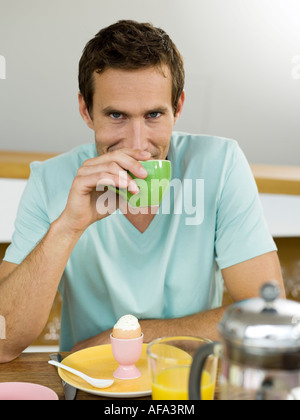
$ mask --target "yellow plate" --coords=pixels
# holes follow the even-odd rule
[[[148,371],[146,349],[148,344],[143,344],[143,349],[141,359],[136,363],[136,367],[141,371],[142,375],[140,378],[129,380],[121,380],[113,378],[113,372],[117,369],[118,365],[113,356],[110,344],[88,348],[72,354],[64,359],[62,363],[95,378],[110,379],[114,379],[114,383],[111,387],[103,389],[96,388],[90,385],[82,379],[62,369],[58,368],[58,373],[62,380],[75,387],[88,393],[105,397],[114,398],[136,398],[151,395],[151,379]]]

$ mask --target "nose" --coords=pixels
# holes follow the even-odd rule
[[[130,123],[127,128],[126,138],[127,142],[129,148],[136,149],[146,150],[147,149],[146,128],[143,120],[137,119],[133,119]]]

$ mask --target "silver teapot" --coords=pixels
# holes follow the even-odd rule
[[[249,299],[232,305],[225,314],[219,326],[219,330],[223,343],[211,343],[200,348],[194,358],[191,368],[189,383],[189,399],[194,400],[201,399],[200,387],[202,372],[205,368],[206,359],[212,355],[219,357],[219,377],[218,384],[219,390],[218,397],[223,400],[299,400],[300,374],[300,304],[293,301],[279,299],[280,290],[277,284],[271,282],[264,285],[261,290],[261,298]]]

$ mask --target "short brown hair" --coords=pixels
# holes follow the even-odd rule
[[[140,23],[130,20],[122,20],[100,31],[86,45],[79,63],[79,89],[85,101],[88,110],[91,115],[93,105],[94,81],[93,75],[95,71],[98,73],[108,68],[131,70],[150,67],[167,65],[170,70],[172,78],[172,104],[176,114],[179,99],[184,88],[184,83],[185,75],[183,61],[182,57],[175,45],[165,31],[159,28],[155,28],[151,23]]]

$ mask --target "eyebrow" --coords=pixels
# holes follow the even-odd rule
[[[108,116],[113,113],[116,113],[128,116],[128,113],[121,110],[119,110],[110,106],[108,106],[101,111],[103,115]],[[145,112],[144,111],[144,115],[147,115],[151,113],[158,112],[164,114],[168,111],[168,108],[161,106],[156,107],[158,108],[153,108]]]

